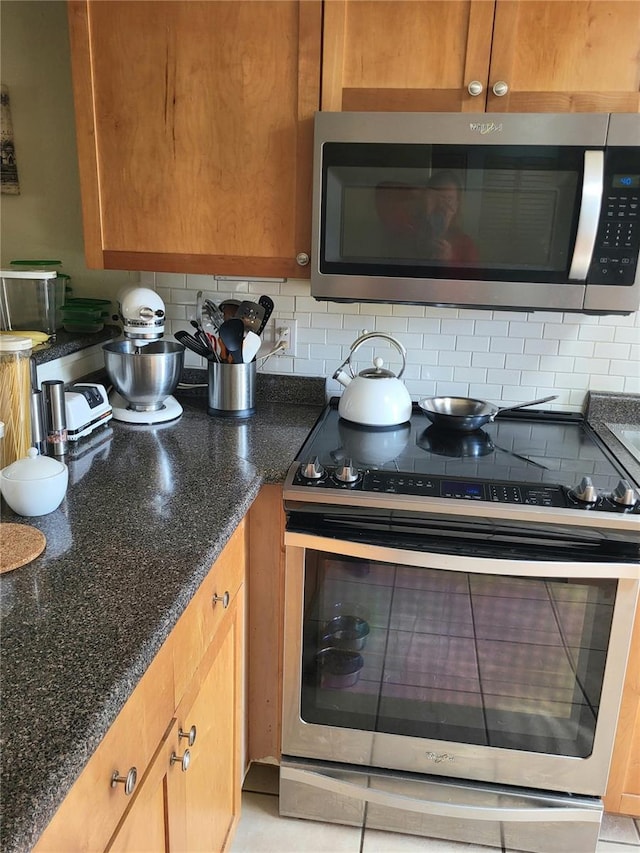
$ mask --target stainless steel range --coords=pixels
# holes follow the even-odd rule
[[[283,490],[287,515],[284,689],[280,809],[282,814],[528,851],[595,851],[640,580],[640,497],[638,485],[579,415],[545,412],[511,413],[475,433],[458,434],[437,429],[416,409],[408,423],[385,430],[361,427],[340,418],[334,401],[325,410],[290,470]]]

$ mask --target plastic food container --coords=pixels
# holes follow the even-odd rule
[[[11,268],[19,271],[40,273],[44,271],[51,271],[56,272],[55,293],[55,329],[60,329],[62,326],[62,309],[66,300],[71,292],[71,277],[62,271],[62,263],[60,260],[46,259],[18,259],[10,262]]]
[[[32,350],[30,338],[8,335],[0,335],[0,419],[4,424],[4,434],[3,447],[4,465],[8,465],[25,456],[31,445],[31,371],[30,358]]]
[[[111,304],[109,300],[88,298],[69,298],[63,310],[63,324],[66,331],[73,332],[93,333],[101,331],[110,315],[109,309]]]
[[[11,509],[18,514],[29,517],[48,514],[59,507],[66,493],[68,482],[68,469],[65,464],[55,459],[38,455],[36,448],[30,448],[26,458],[19,459],[0,471],[0,492]]]
[[[34,330],[44,332],[54,338],[57,327],[56,300],[57,274],[53,271],[34,272],[11,270],[1,270],[0,275],[0,329],[7,331]]]

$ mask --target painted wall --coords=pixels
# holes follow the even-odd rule
[[[71,78],[66,3],[61,0],[32,1],[20,0],[3,0],[0,4],[0,73],[2,82],[8,86],[21,191],[19,195],[0,195],[0,246],[2,269],[6,268],[11,260],[18,258],[51,258],[63,261],[63,271],[72,276],[74,295],[89,296],[112,295],[125,283],[139,279],[137,273],[87,270],[84,260],[81,209]]]
[[[333,305],[312,300],[307,281],[253,282],[218,280],[211,276],[142,273],[141,281],[159,290],[167,305],[169,336],[180,328],[191,329],[197,291],[201,288],[218,301],[226,297],[256,297],[267,292],[276,302],[275,319],[297,319],[298,339],[297,358],[273,357],[261,368],[266,372],[330,377],[349,352],[349,346],[363,330],[387,332],[396,336],[409,351],[405,379],[413,398],[436,394],[470,395],[509,404],[557,392],[556,408],[581,409],[587,389],[640,394],[640,313],[627,317],[587,317],[573,314],[493,312],[401,306]],[[20,196],[1,196],[1,246],[3,266],[14,257],[52,256],[63,260],[64,270],[72,276],[75,296],[104,295],[114,298],[122,285],[139,279],[139,273],[88,270],[84,264],[80,199],[70,70],[66,4],[60,0],[1,0],[1,77],[10,89],[17,156],[22,192]],[[358,352],[358,369],[370,364],[372,350]],[[203,366],[202,361],[188,353],[187,365]],[[396,370],[400,362],[391,357],[390,364]],[[388,356],[381,342],[380,355]]]

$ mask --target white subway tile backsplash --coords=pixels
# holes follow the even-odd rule
[[[524,340],[519,338],[492,338],[490,348],[491,352],[516,353],[522,353],[524,350]]]
[[[630,344],[620,343],[600,342],[596,342],[594,348],[594,357],[608,358],[611,359],[625,359],[629,357],[630,348]]]
[[[446,365],[470,367],[471,363],[471,353],[467,352],[461,352],[456,350],[440,351],[439,362],[440,365]]]
[[[474,332],[474,325],[475,321],[464,319],[443,319],[441,325],[441,334],[446,335],[458,336],[461,335],[472,335]]]
[[[482,351],[487,352],[489,351],[490,341],[490,337],[474,336],[467,336],[463,335],[456,338],[456,348],[461,351],[480,352]]]
[[[505,366],[506,355],[501,353],[481,352],[473,352],[472,357],[471,366],[494,368],[499,369]]]
[[[525,339],[525,343],[524,350],[525,354],[540,355],[553,355],[558,354],[560,342],[551,340],[537,339]]]
[[[520,337],[529,339],[534,338],[542,338],[544,327],[544,323],[528,322],[509,322],[509,336]]]
[[[462,381],[470,383],[482,383],[486,382],[487,373],[486,369],[480,368],[474,368],[464,366],[466,367],[454,367],[454,380],[458,381]]]
[[[591,341],[565,340],[567,341],[560,341],[558,351],[559,355],[564,356],[578,356],[588,358],[592,356],[595,344]]]
[[[186,286],[186,275],[181,273],[164,273],[160,272],[155,274],[155,282],[157,287],[167,287],[173,289],[184,289]]]
[[[540,356],[538,368],[543,371],[560,371],[569,372],[573,370],[574,366],[574,358],[569,356],[552,356]]]
[[[226,280],[209,276],[142,272],[140,282],[145,286],[155,287],[166,303],[169,335],[179,328],[191,330],[188,321],[193,315],[197,290],[202,290],[218,303],[225,298],[257,299],[262,292],[272,296],[275,303],[274,318],[295,318],[298,322],[298,357],[273,357],[261,368],[264,372],[328,377],[346,356],[353,341],[366,330],[392,334],[407,348],[406,384],[414,398],[436,394],[469,395],[506,404],[554,392],[560,396],[551,407],[582,410],[587,389],[640,394],[640,314],[601,317],[574,313],[501,311],[410,305],[347,304],[319,302],[311,297],[308,280],[277,281]],[[381,342],[380,354],[394,371],[400,367]],[[373,349],[357,357],[366,366]],[[203,366],[203,360],[190,353],[188,358]]]
[[[607,341],[613,341],[615,330],[614,326],[592,325],[579,325],[579,332],[578,336],[580,340],[587,340],[600,342]]]
[[[505,321],[493,320],[476,320],[475,325],[475,332],[479,335],[485,335],[491,337],[507,337],[509,333],[509,323]]]
[[[534,355],[517,353],[518,354],[506,354],[505,367],[511,370],[523,370],[527,369],[532,370],[537,370],[539,366],[539,357]]]

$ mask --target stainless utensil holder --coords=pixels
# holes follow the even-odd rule
[[[244,418],[255,414],[256,362],[233,364],[221,363],[210,360],[208,366],[208,415],[235,418]]]

